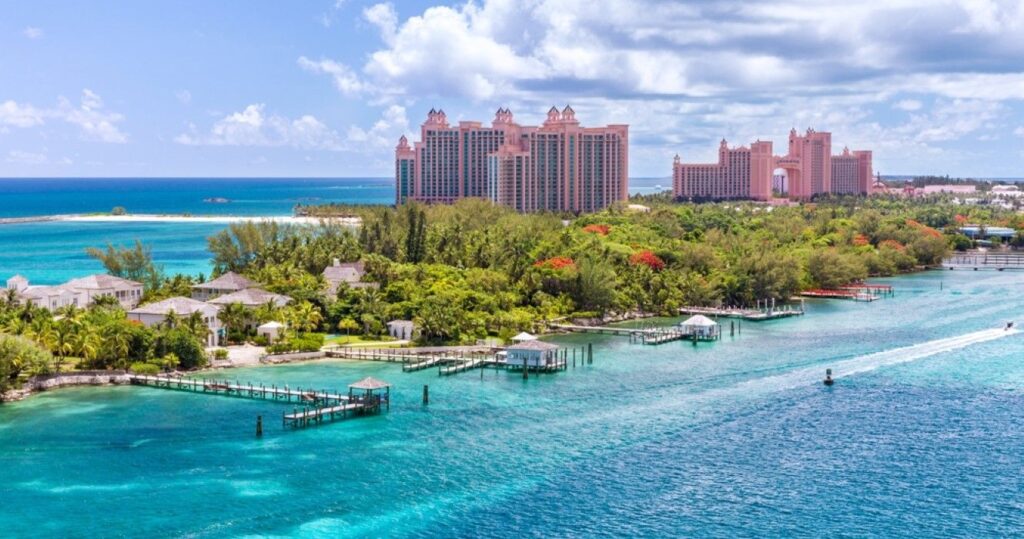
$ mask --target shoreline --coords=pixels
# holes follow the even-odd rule
[[[99,214],[59,214],[53,215],[0,218],[0,225],[54,222],[86,222],[109,223],[142,223],[146,222],[163,223],[220,223],[227,224],[250,221],[259,222],[273,222],[281,224],[308,225],[317,225],[326,223],[353,226],[361,225],[361,219],[357,217],[320,217],[298,216],[266,216],[196,215],[174,214],[135,214],[121,215]]]

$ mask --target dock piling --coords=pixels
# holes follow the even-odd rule
[[[258,414],[256,421],[256,435],[257,437],[261,437],[263,433],[262,416]]]
[[[429,403],[429,385],[424,385],[423,390],[422,402],[424,406],[428,405]]]

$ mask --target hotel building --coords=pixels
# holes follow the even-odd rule
[[[730,148],[724,139],[720,144],[718,162],[711,164],[684,164],[677,154],[673,166],[673,192],[676,197],[700,200],[746,199],[769,200],[773,195],[773,186],[785,186],[787,195],[794,199],[809,199],[818,194],[870,194],[872,185],[872,153],[868,151],[852,151],[845,149],[841,155],[831,155],[831,133],[808,129],[804,135],[798,135],[795,129],[790,131],[788,153],[784,156],[773,156],[772,142],[756,141],[748,147]],[[780,181],[774,179],[773,173],[780,168],[786,177]]]
[[[553,106],[542,126],[525,126],[515,123],[512,112],[506,108],[498,109],[489,128],[476,121],[462,121],[456,126],[450,126],[444,112],[431,110],[421,129],[421,140],[411,146],[404,135],[399,141],[395,154],[396,204],[411,200],[432,203],[449,203],[465,197],[485,198],[523,212],[544,211],[586,212],[599,210],[614,202],[628,198],[628,125],[615,125],[593,128],[581,127],[570,106],[560,111]]]

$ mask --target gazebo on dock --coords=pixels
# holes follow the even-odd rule
[[[349,385],[349,403],[356,403],[364,405],[364,410],[370,412],[379,412],[382,402],[388,410],[390,403],[390,384],[372,377],[367,377],[359,381]],[[363,394],[356,394],[357,390]]]
[[[534,335],[527,332],[522,332],[511,338],[512,343],[521,343],[529,341],[536,341],[538,338]]]
[[[687,339],[711,341],[720,338],[720,327],[718,323],[711,319],[703,315],[694,315],[678,325]]]

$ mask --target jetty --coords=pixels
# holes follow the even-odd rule
[[[183,391],[199,394],[247,398],[285,403],[304,404],[302,409],[294,408],[292,413],[282,413],[282,426],[301,427],[320,424],[326,421],[379,413],[390,406],[390,384],[370,377],[349,385],[347,394],[342,392],[283,386],[234,382],[219,380],[188,378],[163,375],[145,375],[129,374],[128,379],[131,384],[155,388]],[[262,434],[262,417],[257,419],[257,435]]]
[[[349,399],[347,395],[337,392],[307,388],[259,384],[232,382],[225,380],[187,378],[162,375],[158,376],[130,374],[128,377],[131,384],[157,388],[177,390],[210,395],[217,395],[264,400],[304,403],[336,403],[345,402]]]
[[[528,344],[519,341],[503,349],[479,346],[458,348],[438,347],[417,349],[417,353],[410,353],[405,349],[391,348],[369,349],[357,349],[338,347],[326,349],[326,356],[334,358],[402,363],[402,371],[407,373],[420,371],[436,367],[440,376],[448,376],[476,369],[489,368],[500,370],[522,370],[524,365],[516,359],[515,351],[534,356],[527,360],[526,369],[532,372],[553,372],[566,369],[570,362],[570,357],[575,363],[577,352],[576,348],[562,348],[547,343],[537,344]],[[592,359],[592,350],[586,347],[579,349],[579,359],[581,363],[588,357]],[[618,328],[604,328],[625,335],[637,331]],[[544,350],[527,350],[536,347],[544,348]],[[576,326],[580,328],[588,328],[588,326]]]
[[[300,411],[296,408],[292,413],[282,413],[282,426],[295,428],[321,424],[325,421],[332,421],[338,419],[346,419],[350,416],[377,414],[383,409],[390,409],[390,384],[371,377],[367,377],[348,386],[348,394],[344,403],[333,405],[305,408]]]
[[[802,303],[798,306],[785,305],[778,307],[770,307],[753,309],[736,307],[730,308],[698,307],[683,307],[678,309],[679,314],[690,315],[700,315],[725,318],[741,319],[751,321],[764,321],[805,315]]]
[[[995,270],[999,271],[1010,270],[1024,270],[1024,253],[1018,252],[972,252],[970,253],[959,253],[943,260],[942,267],[951,270],[961,269],[966,270]]]

